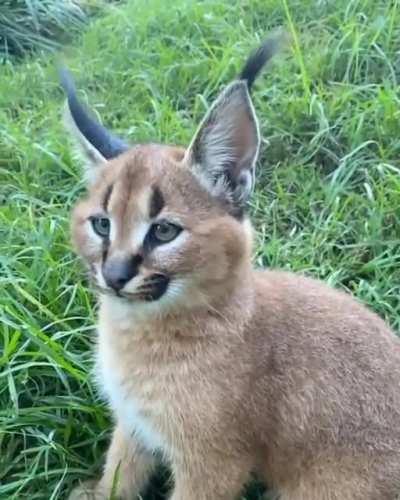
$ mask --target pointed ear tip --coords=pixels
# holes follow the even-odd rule
[[[279,26],[270,31],[270,32],[264,39],[260,45],[259,50],[267,54],[268,54],[266,62],[278,53],[286,49],[288,45],[292,42],[292,37],[291,32],[284,27],[283,26]]]
[[[292,37],[290,31],[289,31],[283,26],[279,26],[275,28],[271,30],[271,31],[265,39],[265,43],[269,42],[278,44],[277,48],[281,48],[284,44],[290,41]]]
[[[289,32],[282,27],[274,29],[263,41],[255,51],[248,58],[239,76],[240,79],[246,82],[249,90],[265,65],[278,53],[288,46],[291,40]]]
[[[247,89],[249,89],[247,80],[243,78],[239,78],[239,79],[234,80],[225,87],[222,91],[220,95],[225,96],[223,97],[229,96],[236,93],[241,94],[244,96],[249,94]]]

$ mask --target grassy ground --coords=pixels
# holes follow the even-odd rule
[[[35,50],[51,50],[59,47],[62,40],[67,40],[83,28],[86,18],[86,12],[89,8],[88,0],[3,0],[0,4],[0,59],[18,58]],[[95,2],[99,2],[102,0],[91,0],[91,7]]]
[[[350,290],[400,331],[400,97],[397,85],[400,74],[400,7],[397,0],[338,0],[334,1],[280,0],[173,2],[136,0],[110,10],[102,19],[97,19],[67,54],[68,63],[90,102],[109,125],[133,141],[187,142],[205,109],[220,88],[234,76],[247,53],[270,28],[283,23],[296,31],[294,50],[276,62],[256,87],[255,99],[266,143],[259,166],[259,184],[252,208],[258,232],[257,264],[284,267],[317,276],[336,286]],[[89,376],[95,316],[93,295],[89,292],[80,267],[70,248],[68,230],[69,209],[81,190],[79,167],[72,161],[60,118],[62,95],[56,81],[53,61],[43,57],[16,66],[4,65],[0,73],[0,270],[0,499],[62,499],[75,481],[98,474],[109,433],[109,414],[96,395]],[[254,500],[259,496],[255,491],[246,498]],[[154,491],[146,499],[159,498]]]

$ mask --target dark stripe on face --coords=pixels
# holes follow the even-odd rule
[[[107,187],[102,204],[102,207],[105,212],[107,212],[108,206],[109,201],[113,190],[113,186],[111,183],[111,185]]]
[[[151,218],[155,218],[161,211],[165,205],[165,201],[163,196],[159,188],[157,187],[153,187],[152,197],[151,198],[150,205],[149,214]]]
[[[109,243],[110,243],[108,238],[104,238],[102,244],[102,264],[104,265],[108,255]]]

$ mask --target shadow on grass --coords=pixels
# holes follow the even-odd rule
[[[165,500],[171,488],[170,474],[167,468],[163,467],[160,467],[154,476],[149,487],[143,496],[143,500]],[[247,486],[241,497],[241,500],[268,500],[271,498],[265,495],[266,490],[263,485],[254,481]]]

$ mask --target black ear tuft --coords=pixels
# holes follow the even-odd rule
[[[276,34],[267,38],[259,48],[252,53],[246,62],[239,76],[239,80],[243,80],[247,82],[248,89],[250,89],[263,68],[278,51],[281,47],[283,40],[282,34]]]
[[[75,85],[72,77],[66,68],[62,67],[59,71],[60,79],[61,84],[66,94],[70,113],[74,123],[85,140],[106,160],[114,158],[128,149],[128,145],[119,138],[110,133],[107,129],[96,120],[91,117],[86,110],[77,97]]]

